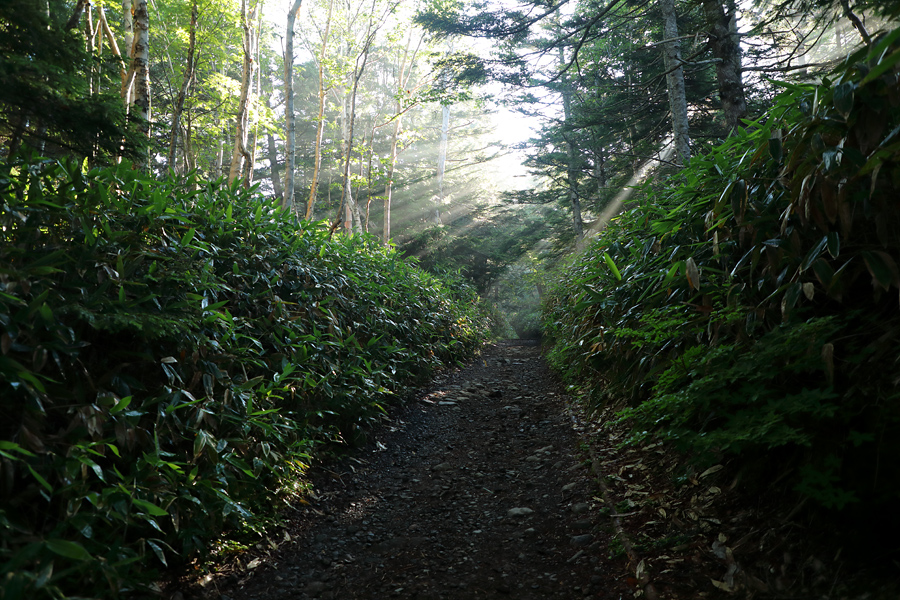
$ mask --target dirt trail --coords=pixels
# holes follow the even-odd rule
[[[465,369],[435,381],[430,390],[391,415],[390,422],[376,430],[368,446],[316,476],[309,506],[301,507],[286,536],[226,578],[207,578],[209,593],[215,589],[223,600],[392,598],[447,599],[499,598],[538,599],[624,598],[633,595],[626,585],[627,570],[624,559],[609,560],[610,517],[602,516],[598,490],[578,449],[578,439],[559,384],[549,371],[536,346],[504,345],[489,347],[479,360]]]

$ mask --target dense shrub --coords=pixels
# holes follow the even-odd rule
[[[841,69],[817,85],[782,84],[785,90],[768,113],[707,154],[693,158],[690,166],[659,190],[646,189],[641,199],[612,223],[566,273],[544,311],[545,335],[554,341],[551,357],[560,370],[594,388],[594,403],[622,402],[638,437],[660,435],[705,461],[735,454],[748,463],[774,457],[801,473],[794,488],[827,508],[852,510],[861,499],[868,509],[895,503],[900,493],[900,417],[898,413],[900,318],[896,303],[900,282],[900,102],[898,30],[850,58]]]
[[[458,283],[452,288],[402,261],[396,253],[365,237],[330,237],[323,226],[297,221],[250,191],[191,180],[150,181],[125,165],[85,173],[79,164],[21,160],[0,166],[0,439],[0,598],[118,595],[150,580],[153,567],[200,556],[221,531],[259,528],[286,495],[298,491],[315,442],[357,437],[360,426],[381,412],[386,401],[439,366],[459,360],[476,349],[485,332],[476,295]]]

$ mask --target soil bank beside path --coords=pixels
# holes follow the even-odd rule
[[[488,347],[479,359],[466,368],[433,381],[431,389],[392,414],[389,421],[375,430],[365,448],[315,474],[308,506],[300,507],[285,535],[238,566],[227,577],[209,576],[205,581],[206,593],[227,600],[378,599],[382,598],[449,599],[499,598],[534,599],[615,599],[632,597],[625,557],[609,558],[610,522],[584,457],[560,385],[541,358],[538,346],[507,343]]]

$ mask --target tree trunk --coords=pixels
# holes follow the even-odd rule
[[[105,16],[105,11],[101,9],[98,12],[98,16],[103,32],[106,37],[114,56],[116,57],[119,63],[122,82],[124,85],[127,75],[127,68],[119,47],[117,43],[115,35],[112,31]],[[125,48],[130,51],[130,45]]]
[[[198,10],[197,0],[192,0],[191,19],[189,29],[189,40],[186,65],[184,70],[182,83],[173,109],[167,164],[168,171],[170,175],[177,173],[177,167],[176,154],[178,135],[181,129],[181,118],[188,90],[193,80],[194,74],[194,59]]]
[[[314,162],[309,196],[306,213],[306,219],[311,220],[316,199],[319,173],[321,162],[321,153],[324,124],[325,100],[326,96],[324,76],[324,63],[332,19],[334,0],[330,0],[320,52],[317,62],[318,70],[318,106],[317,127],[314,148]]]
[[[284,67],[285,121],[285,168],[284,193],[282,205],[289,210],[293,209],[295,190],[295,158],[296,154],[295,141],[294,89],[293,82],[294,42],[294,26],[302,4],[302,0],[295,0],[289,12],[288,11],[285,44]]]
[[[253,61],[252,56],[252,36],[250,22],[247,12],[247,0],[242,0],[241,7],[241,22],[243,30],[243,60],[241,90],[236,123],[234,143],[228,179],[228,183],[232,184],[243,172],[244,161],[250,162],[250,156],[247,150],[247,136],[249,105],[249,93],[252,80]]]
[[[850,8],[848,0],[840,0],[840,3],[843,10],[844,14],[858,32],[863,41],[867,46],[871,45],[872,41],[869,33],[864,25],[857,15]]]
[[[93,20],[93,7],[91,3],[86,3],[85,36],[87,54],[92,58],[95,50],[95,40]],[[92,62],[88,72],[88,91],[89,95],[93,95],[98,91],[95,86],[97,74],[96,70],[97,64]]]
[[[729,135],[740,126],[742,118],[746,116],[747,108],[741,72],[742,72],[740,38],[737,28],[737,13],[734,0],[725,0],[724,6],[721,0],[703,0],[703,6],[709,31],[709,45],[715,58],[719,59],[716,65],[716,74],[723,114]]]
[[[412,38],[412,30],[411,28],[400,63],[396,94],[396,113],[393,133],[391,139],[391,147],[389,161],[387,169],[387,177],[384,203],[382,240],[385,245],[389,244],[391,231],[391,213],[393,178],[398,155],[398,146],[399,136],[402,130],[402,124],[404,108],[401,99],[404,92],[409,93],[407,89],[418,47],[410,58],[409,52]],[[419,42],[421,45],[422,37]]]
[[[258,99],[261,95],[261,58],[259,46],[259,40],[262,29],[262,19],[265,0],[259,0],[255,9],[257,12],[257,21],[255,33],[251,35],[252,54],[255,55],[256,85],[255,93],[253,97]],[[249,187],[253,180],[253,168],[256,163],[258,136],[259,118],[255,118],[253,125],[252,137],[249,146],[247,160],[244,166],[244,170],[243,179],[245,187]],[[251,88],[252,86],[252,75],[251,73]]]
[[[442,224],[441,211],[445,199],[444,188],[444,181],[446,162],[448,152],[449,138],[450,109],[448,105],[441,105],[442,115],[441,133],[437,165],[436,184],[437,182],[437,194],[432,208],[433,212],[433,222],[436,226]]]
[[[576,247],[580,247],[584,236],[584,227],[582,217],[580,199],[576,189],[578,184],[577,177],[578,170],[577,159],[577,154],[574,142],[564,128],[564,137],[566,141],[567,163],[566,175],[568,192],[568,198],[572,208],[573,227],[576,243]],[[571,125],[572,117],[571,112],[572,94],[568,78],[564,73],[560,79],[562,87],[561,91],[564,111],[564,126]],[[560,46],[558,56],[561,69],[566,64],[564,49]]]
[[[218,134],[218,145],[216,157],[215,174],[215,178],[219,179],[223,176],[224,170],[224,154],[225,142],[224,137],[225,133],[220,130]]]
[[[372,168],[374,157],[374,140],[376,128],[376,123],[373,118],[372,126],[367,147],[368,151],[365,178],[367,186],[366,205],[364,227],[364,232],[369,233],[370,210],[372,198]],[[363,166],[361,163],[361,176]]]
[[[672,116],[673,138],[676,155],[676,163],[683,166],[688,165],[690,158],[690,139],[688,123],[687,104],[680,45],[678,38],[677,20],[674,5],[674,0],[659,0],[659,5],[664,25],[664,38],[669,41],[663,45],[664,64],[665,64],[670,111]]]
[[[126,108],[130,110],[133,102],[133,89],[134,67],[133,63],[134,51],[134,5],[132,0],[123,0],[122,4],[123,17],[122,24],[124,35],[124,47],[127,57],[129,67],[122,82],[121,95],[124,101]]]
[[[147,0],[134,0],[134,17],[133,21],[135,30],[132,59],[132,68],[134,75],[133,116],[137,121],[140,133],[146,138],[145,154],[149,154],[151,106],[151,93],[149,73],[150,62],[149,49],[149,16]],[[139,169],[146,169],[149,165],[149,156],[144,156],[135,166]]]
[[[184,161],[184,168],[186,172],[194,171],[196,168],[196,158],[193,147],[192,134],[193,131],[191,114],[189,111],[185,118],[186,122],[182,134],[184,142],[184,151],[183,155]]]
[[[353,74],[353,83],[348,105],[348,100],[345,96],[344,126],[345,136],[345,156],[342,175],[343,179],[341,204],[346,207],[349,219],[347,225],[348,231],[351,227],[357,234],[362,232],[361,220],[358,208],[352,196],[352,188],[349,170],[353,145],[356,110],[356,100],[360,81],[366,66],[373,37],[371,33],[372,22],[370,21],[365,43],[361,53],[357,58]]]
[[[268,158],[270,165],[273,189],[275,197],[281,202],[282,206],[286,206],[284,200],[284,194],[278,161],[277,152],[277,148],[275,138],[270,130],[267,134],[267,142]],[[270,95],[266,95],[266,105],[271,111]]]
[[[402,126],[402,115],[398,114],[395,121],[391,142],[391,147],[387,173],[386,189],[384,201],[384,207],[382,240],[385,245],[389,244],[391,232],[391,213],[393,178],[398,152],[398,144],[399,136]],[[397,105],[399,114],[401,107],[398,100]]]
[[[85,0],[78,0],[72,14],[67,22],[64,27],[65,32],[77,28],[85,5]]]

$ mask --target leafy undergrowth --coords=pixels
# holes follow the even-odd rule
[[[847,60],[843,67],[817,85],[787,85],[768,113],[704,155],[693,158],[690,167],[653,189],[609,226],[567,272],[544,310],[545,338],[553,344],[549,359],[577,385],[590,389],[594,409],[625,408],[615,416],[632,426],[627,445],[658,439],[690,456],[699,470],[724,461],[733,461],[750,493],[767,491],[775,479],[788,489],[783,501],[792,504],[808,499],[804,509],[841,544],[872,549],[889,564],[900,557],[896,534],[900,524],[895,508],[900,495],[900,416],[898,405],[900,318],[896,303],[900,282],[900,53],[898,29]]]
[[[806,502],[790,493],[797,471],[768,471],[766,490],[760,491],[755,480],[758,475],[736,461],[728,460],[702,468],[691,464],[670,444],[652,440],[621,446],[631,435],[625,423],[617,423],[612,408],[579,419],[592,448],[588,452],[595,474],[603,479],[609,505],[604,512],[621,525],[608,550],[610,565],[627,560],[635,597],[680,599],[709,598],[816,598],[884,600],[897,598],[900,591],[895,572],[874,559],[871,551],[860,554],[849,548],[834,546],[828,532],[802,508]]]
[[[466,286],[428,276],[373,240],[359,237],[330,237],[323,225],[299,222],[253,192],[191,180],[151,181],[124,165],[85,173],[79,164],[24,159],[0,168],[0,555],[0,597],[110,597],[145,589],[159,568],[201,557],[219,535],[262,531],[285,498],[302,491],[303,474],[317,443],[357,440],[361,427],[381,413],[383,404],[442,365],[456,363],[471,354],[483,340],[487,325],[474,293]]]

